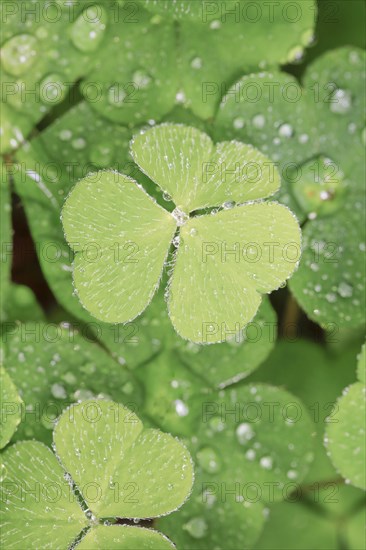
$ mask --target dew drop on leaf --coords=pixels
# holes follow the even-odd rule
[[[330,109],[333,113],[340,114],[344,114],[348,113],[352,106],[352,99],[351,94],[349,91],[341,89],[337,89],[333,94],[330,101]]]
[[[256,115],[255,115],[252,120],[252,123],[255,128],[260,129],[264,128],[266,121],[264,115],[260,114]]]
[[[12,37],[2,46],[1,55],[2,64],[5,71],[12,75],[17,76],[24,74],[31,68],[36,58],[38,42],[37,38],[30,34],[21,34]]]
[[[197,452],[197,458],[198,462],[202,469],[209,473],[215,473],[220,471],[221,467],[218,456],[216,452],[213,448],[209,447],[204,447]]]
[[[192,537],[198,539],[204,538],[207,532],[208,528],[208,526],[204,518],[200,517],[190,519],[186,524],[183,525],[183,529],[187,531],[191,536]]]
[[[106,28],[107,15],[105,9],[99,5],[92,5],[84,10],[72,25],[70,35],[71,35],[71,39],[75,47],[84,52],[89,52],[94,51],[97,49],[103,38]]]

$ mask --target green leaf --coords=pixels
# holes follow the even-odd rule
[[[89,172],[108,167],[122,170],[126,173],[134,175],[135,165],[127,161],[129,134],[126,128],[113,124],[106,126],[103,120],[84,101],[77,105],[50,126],[39,136],[17,153],[18,164],[12,167],[17,193],[21,196],[34,241],[38,244],[37,253],[44,275],[59,303],[77,318],[89,322],[94,320],[81,305],[73,290],[71,265],[73,257],[65,241],[60,218],[60,210],[65,198],[77,180],[86,176]],[[107,332],[107,326],[102,327]]]
[[[18,321],[22,322],[31,321],[44,321],[45,319],[44,313],[33,292],[28,286],[11,283],[8,288],[6,295],[6,300],[4,304],[4,312],[5,330],[8,325],[11,329],[11,322],[9,325],[9,321]]]
[[[295,501],[296,502],[289,502],[277,503],[271,506],[269,512],[269,518],[262,535],[255,547],[256,550],[307,550],[310,548],[316,548],[320,550],[336,550],[339,548],[338,543],[338,534],[334,524],[324,518],[318,513],[302,504]]]
[[[293,12],[286,13],[286,4],[277,5],[272,8],[268,5],[254,3],[249,0],[240,3],[235,1],[232,12],[225,13],[225,3],[229,7],[227,2],[212,3],[210,11],[217,10],[213,21],[206,18],[201,22],[182,21],[179,30],[180,60],[179,69],[181,76],[182,100],[186,106],[192,109],[194,113],[204,118],[213,117],[222,97],[229,89],[232,83],[244,74],[248,74],[274,66],[294,61],[301,57],[314,36],[314,27],[316,12],[316,2],[309,1],[296,7]],[[254,105],[260,98],[261,91],[253,87],[244,95]]]
[[[366,456],[365,431],[365,387],[363,383],[358,382],[346,388],[336,404],[335,411],[330,420],[327,428],[325,441],[332,460],[338,471],[354,485],[363,489],[366,489],[366,479],[364,467]]]
[[[201,183],[204,164],[209,162],[214,150],[214,146],[209,136],[192,127],[181,126],[169,124],[164,124],[134,136],[131,146],[131,151],[134,160],[142,170],[170,196],[177,207],[188,212],[197,208],[201,205],[195,201]]]
[[[148,120],[160,120],[174,105],[177,87],[176,54],[176,42],[174,25],[155,18],[140,8],[138,4],[126,3],[125,6],[120,6],[118,11],[111,6],[109,36],[108,42],[98,55],[94,68],[81,85],[81,91],[93,109],[111,121],[126,124],[139,124]],[[119,58],[121,62],[115,63]]]
[[[365,383],[366,383],[365,376],[366,378],[366,343],[364,343],[359,354],[357,358],[357,376],[359,381]]]
[[[187,212],[211,206],[218,206],[231,201],[239,203],[268,197],[276,192],[280,184],[279,174],[271,162],[253,147],[237,142],[226,142],[217,144],[215,148],[207,135],[193,128],[183,126],[164,124],[144,132],[134,138],[131,148],[134,160],[146,174],[162,188],[164,192],[170,195],[178,208]]]
[[[0,386],[1,390],[1,418],[0,422],[1,426],[0,447],[1,448],[5,447],[11,439],[21,420],[23,402],[18,393],[17,389],[12,380],[1,364],[0,366],[0,376],[1,382]]]
[[[87,524],[87,520],[75,498],[71,488],[64,476],[64,471],[51,451],[39,442],[29,441],[15,444],[5,451],[2,456],[3,468],[2,498],[6,502],[1,511],[2,517],[2,543],[5,547],[21,550],[25,548],[51,548],[63,550],[71,545],[78,534]]]
[[[215,120],[215,136],[216,140],[229,139],[235,139],[252,144],[274,161],[280,168],[282,177],[287,174],[288,170],[315,154],[317,150],[317,137],[316,121],[311,109],[312,105],[311,99],[300,86],[295,78],[285,73],[274,71],[244,76],[232,86],[222,101]],[[251,100],[250,90],[256,90],[258,96],[256,101]]]
[[[314,451],[314,459],[304,481],[309,484],[317,483],[321,480],[327,481],[337,477],[337,473],[325,451],[323,440],[327,417],[331,414],[335,402],[343,388],[354,380],[354,371],[352,367],[358,344],[335,354],[314,343],[299,338],[295,341],[279,341],[269,357],[256,372],[252,373],[248,379],[249,383],[270,383],[284,388],[294,394],[305,404],[310,415],[314,422],[314,429],[316,436]],[[333,329],[332,340],[338,339],[338,332]]]
[[[233,339],[254,316],[261,302],[260,293],[266,293],[279,287],[294,271],[300,255],[300,232],[296,218],[287,208],[276,203],[254,203],[223,211],[214,215],[192,218],[182,227],[180,235],[181,240],[169,289],[168,307],[171,320],[176,330],[183,338],[199,343],[208,343],[221,342]]]
[[[176,547],[165,537],[154,530],[137,527],[115,525],[109,526],[98,525],[87,532],[81,541],[75,548],[78,550],[98,550],[101,548],[108,548],[108,550],[170,550]]]
[[[167,514],[178,508],[189,495],[193,481],[193,470],[189,453],[182,444],[171,436],[152,429],[143,429],[142,423],[134,413],[116,403],[104,401],[85,401],[70,408],[60,419],[54,431],[54,440],[57,454],[75,482],[89,508],[100,517],[115,516],[133,518],[148,518]],[[97,500],[90,498],[87,488],[89,484],[97,481],[100,485],[100,496]]]
[[[64,101],[68,94],[72,97],[71,89],[74,82],[89,71],[96,61],[94,55],[95,46],[103,39],[106,32],[108,16],[104,7],[97,3],[84,9],[83,3],[70,5],[64,2],[54,3],[46,8],[41,1],[13,1],[14,6],[11,11],[6,4],[1,3],[2,19],[6,23],[2,39],[2,59],[3,79],[7,85],[4,91],[2,108],[5,112],[4,118],[5,134],[3,145],[5,151],[17,148],[37,122],[44,117],[50,109]]]
[[[218,6],[214,4],[211,0],[139,0],[145,8],[154,13],[174,18],[175,19],[183,19],[195,21],[211,20],[224,13],[236,7],[237,0],[226,0]]]
[[[261,364],[266,358],[275,344],[277,328],[277,319],[268,299],[264,297],[258,311],[253,319],[243,330],[239,337],[220,344],[214,344],[207,346],[202,346],[181,340],[177,341],[178,354],[184,364],[207,382],[210,386],[222,388],[245,378]]]
[[[76,253],[74,264],[74,281],[81,301],[85,308],[98,318],[108,322],[128,322],[140,314],[150,302],[159,283],[168,248],[176,228],[173,217],[157,205],[134,180],[114,172],[99,172],[84,179],[73,189],[64,206],[62,216],[66,239]],[[88,254],[88,246],[94,249]]]
[[[365,73],[364,69],[366,58],[365,51],[359,48],[351,47],[344,47],[326,53],[314,61],[307,69],[304,79],[304,84],[308,89],[312,99],[312,108],[316,117],[320,149],[334,160],[348,176],[352,176],[356,186],[361,189],[365,174],[365,165],[358,160],[364,156],[365,138]]]
[[[7,170],[6,164],[1,160],[0,168],[1,170],[0,197],[1,219],[0,231],[1,236],[0,247],[1,245],[0,266],[0,318],[2,321],[5,314],[5,299],[10,285],[11,267],[11,262],[13,243],[12,244],[13,237],[12,233],[10,193]]]
[[[204,382],[199,373],[195,373],[183,363],[175,351],[163,351],[155,358],[146,364],[141,366],[135,370],[136,375],[145,389],[145,396],[142,407],[145,415],[152,420],[162,429],[179,436],[189,437],[194,434],[201,419],[202,409],[202,400],[212,392],[209,384]]]
[[[104,350],[90,340],[91,336],[85,327],[81,327],[79,332],[67,323],[59,325],[52,323],[47,324],[30,322],[26,324],[12,324],[2,338],[5,351],[5,365],[24,401],[26,410],[18,430],[15,436],[16,440],[27,438],[36,438],[50,444],[55,420],[70,403],[91,398],[100,399],[114,399],[118,402],[123,402],[133,409],[137,409],[141,401],[141,390],[139,384],[127,369],[113,360]]]
[[[363,306],[365,302],[365,261],[366,241],[364,196],[352,194],[345,200],[341,211],[334,215],[321,219],[310,220],[306,225],[303,231],[303,253],[299,268],[290,282],[290,288],[299,304],[303,308],[310,319],[324,327],[332,328],[335,324],[344,327],[353,327],[362,326],[365,322],[365,311]]]
[[[304,477],[312,457],[312,423],[301,402],[292,395],[278,388],[254,384],[224,390],[218,393],[211,393],[200,398],[202,417],[188,443],[196,466],[196,477],[193,495],[176,515],[158,521],[158,526],[174,539],[179,548],[190,548],[205,549],[217,546],[225,548],[229,539],[232,548],[253,548],[264,522],[263,503],[285,498]]]

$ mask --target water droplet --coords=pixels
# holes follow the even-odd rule
[[[200,517],[195,517],[197,518],[193,518],[183,525],[183,529],[187,531],[193,538],[198,539],[204,538],[207,532],[208,528],[208,526],[204,518]]]
[[[221,26],[221,21],[219,20],[213,20],[210,24],[210,29],[215,30],[220,29],[222,25]]]
[[[252,123],[255,128],[260,129],[264,128],[266,121],[264,115],[260,114],[256,115],[255,115],[252,120]]]
[[[190,235],[193,236],[197,236],[198,232],[196,228],[191,228],[190,231]]]
[[[353,287],[349,284],[346,282],[341,282],[339,285],[337,290],[339,295],[343,298],[347,298],[352,296],[353,292]]]
[[[309,30],[303,32],[303,33],[301,36],[301,41],[304,46],[309,46],[313,45],[315,41],[315,37],[313,29],[309,29]]]
[[[179,104],[184,104],[186,101],[186,96],[184,92],[184,91],[181,90],[177,92],[176,97],[176,102]]]
[[[172,198],[168,193],[164,192],[163,193],[163,199],[168,202],[171,202],[172,200]]]
[[[245,445],[247,442],[253,438],[255,434],[250,424],[248,423],[242,423],[237,426],[236,431],[236,436],[238,441],[241,445]]]
[[[296,479],[298,477],[298,473],[294,470],[289,470],[287,473],[288,480],[289,479]]]
[[[202,469],[209,473],[215,473],[219,471],[221,466],[216,451],[210,447],[205,447],[197,452],[197,459]]]
[[[297,46],[293,48],[288,52],[287,61],[291,63],[298,63],[302,61],[304,54],[304,50],[301,46]]]
[[[282,137],[290,138],[293,134],[293,129],[291,125],[287,123],[284,123],[286,124],[282,124],[279,128],[278,134]]]
[[[57,399],[64,399],[67,397],[67,393],[65,389],[61,384],[55,383],[51,386],[51,392],[54,398],[55,397]]]
[[[127,95],[126,91],[125,91],[123,86],[120,84],[113,84],[109,89],[107,95],[109,104],[113,106],[114,107],[120,108],[124,106],[124,101]]]
[[[172,242],[173,246],[177,248],[179,246],[180,242],[180,235],[176,235],[173,239]]]
[[[235,201],[225,201],[227,202],[223,203],[223,207],[225,210],[229,210],[235,207],[236,204]]]
[[[199,57],[194,57],[191,61],[191,67],[194,69],[198,70],[202,68],[203,62],[202,64],[202,59]]]
[[[80,137],[81,138],[77,138],[72,141],[72,147],[77,150],[81,150],[85,148],[86,147],[86,143],[85,139]]]
[[[271,457],[269,456],[265,456],[260,459],[260,465],[263,469],[270,470],[272,469],[273,465],[273,461]]]
[[[187,405],[182,401],[178,399],[179,400],[175,400],[174,403],[175,409],[178,416],[183,417],[187,416],[189,413],[189,409]]]
[[[309,137],[308,134],[301,134],[299,137],[299,141],[301,144],[305,144],[306,143],[309,141]]]
[[[331,100],[330,106],[330,110],[334,113],[339,114],[343,114],[347,113],[351,109],[352,103],[352,99],[351,94],[348,90],[338,89],[333,93]]]
[[[1,59],[4,70],[10,74],[16,76],[22,75],[30,69],[35,61],[37,53],[38,42],[37,38],[29,34],[22,34],[14,36],[3,45],[1,51]]]
[[[172,215],[176,221],[178,226],[182,226],[188,221],[189,217],[187,214],[178,208],[175,208],[173,212],[172,211]]]
[[[49,104],[56,104],[61,102],[64,98],[66,94],[66,87],[64,83],[63,79],[59,74],[54,73],[46,76],[40,83],[40,89],[41,99],[44,103]]]
[[[142,70],[138,70],[134,72],[132,79],[139,89],[144,89],[148,87],[152,81],[152,77],[148,74]]]
[[[244,128],[245,124],[245,122],[244,118],[240,117],[234,118],[233,125],[235,129],[240,129]]]
[[[67,129],[64,129],[59,132],[59,137],[61,141],[69,141],[72,137],[73,134],[72,134],[71,130]]]
[[[70,33],[71,39],[75,47],[84,52],[88,52],[95,51],[98,47],[102,40],[106,29],[107,18],[107,14],[104,8],[99,5],[91,5],[86,8],[79,16],[73,24]]]
[[[225,427],[225,423],[222,421],[221,417],[214,417],[210,419],[209,424],[210,428],[214,431],[216,432],[220,432],[224,431]]]

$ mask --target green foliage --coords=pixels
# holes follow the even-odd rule
[[[22,407],[23,402],[19,396],[17,389],[13,382],[1,364],[0,366],[0,378],[1,386],[0,384],[1,394],[0,400],[1,416],[1,427],[0,448],[3,448],[9,442],[17,428],[21,420]]]
[[[225,341],[229,331],[234,336],[253,318],[261,302],[260,294],[278,288],[295,269],[299,258],[300,233],[296,219],[286,207],[273,203],[248,202],[271,195],[278,189],[279,177],[272,164],[255,149],[233,142],[223,142],[214,147],[209,137],[193,128],[176,125],[163,125],[143,132],[134,138],[131,145],[132,156],[141,170],[157,183],[176,205],[172,215],[155,205],[135,181],[114,172],[100,172],[88,176],[79,182],[67,198],[62,215],[65,236],[76,255],[74,265],[74,282],[81,301],[86,309],[102,321],[126,323],[137,317],[149,303],[158,285],[170,242],[178,227],[180,233],[174,237],[173,244],[178,248],[168,292],[168,311],[175,329],[183,338],[198,343],[215,343]],[[189,216],[193,211],[220,205],[224,208],[213,215]],[[97,249],[92,258],[85,254],[85,249],[92,242]],[[237,243],[237,234],[246,234],[245,244]],[[228,182],[225,174],[226,170],[230,174]]]
[[[157,532],[124,527],[110,527],[111,533],[103,525],[103,519],[115,516],[133,518],[152,517],[172,512],[182,504],[190,492],[193,480],[192,464],[188,451],[175,439],[156,430],[144,430],[141,422],[135,414],[114,402],[89,400],[72,406],[64,411],[54,431],[54,445],[56,456],[44,445],[35,441],[21,442],[10,447],[3,455],[3,493],[8,498],[3,512],[3,543],[14,548],[24,548],[24,540],[29,548],[38,548],[40,544],[60,548],[67,548],[88,530],[86,537],[80,544],[80,548],[102,547],[111,544],[116,548],[130,544],[143,548],[173,548],[171,544]],[[152,470],[165,472],[160,482]],[[151,470],[142,472],[143,461]],[[19,492],[23,492],[23,497],[19,498]]]
[[[0,253],[1,415],[2,546],[6,548],[105,549],[173,549],[186,550],[214,548],[359,550],[364,547],[365,379],[365,219],[365,97],[364,4],[354,0],[309,0],[305,2],[234,0],[164,0],[68,1],[15,0],[0,3],[1,34],[1,249]]]

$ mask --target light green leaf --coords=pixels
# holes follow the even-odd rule
[[[100,517],[109,517],[148,518],[167,514],[178,508],[189,495],[193,481],[193,470],[189,453],[182,444],[171,436],[152,429],[143,430],[143,425],[134,413],[116,403],[104,401],[85,401],[70,408],[60,419],[54,431],[54,440],[57,454],[77,485],[89,508]],[[87,488],[89,483],[98,483],[100,491],[97,499],[90,497]],[[70,428],[70,414],[72,419]]]
[[[366,489],[366,479],[364,466],[366,459],[365,426],[365,387],[363,383],[358,382],[346,388],[336,404],[334,413],[331,418],[327,428],[325,441],[332,460],[338,471],[354,485],[363,489]]]
[[[365,287],[364,282],[366,274],[365,254],[366,248],[365,214],[364,197],[360,194],[353,194],[345,198],[342,209],[334,215],[321,219],[309,220],[303,231],[303,253],[299,268],[290,282],[290,287],[297,301],[311,319],[322,326],[331,328],[331,323],[345,327],[353,327],[362,326],[365,322]]]
[[[108,548],[108,550],[171,550],[176,547],[165,537],[156,531],[139,527],[114,525],[108,526],[98,525],[87,532],[87,534],[75,548],[78,550],[98,550],[102,548]]]
[[[122,402],[135,410],[139,407],[141,400],[141,389],[134,377],[124,366],[114,360],[98,345],[90,341],[91,336],[86,327],[81,327],[79,332],[67,323],[59,325],[30,322],[26,324],[13,324],[2,338],[5,351],[5,365],[24,401],[26,410],[15,436],[17,440],[27,438],[36,438],[50,445],[55,420],[70,403],[91,398],[100,399],[114,399],[118,402]]]
[[[164,192],[171,196],[176,206],[180,209],[189,212],[200,206],[196,201],[196,197],[202,182],[202,177],[205,164],[209,162],[214,150],[213,144],[208,135],[192,127],[164,124],[134,136],[131,146],[131,152],[134,160],[143,172],[147,175],[162,188]]]
[[[237,142],[226,142],[217,144],[215,149],[208,135],[190,127],[165,124],[144,132],[134,138],[131,149],[135,161],[145,173],[170,195],[178,208],[187,212],[210,206],[218,206],[232,201],[240,203],[268,197],[276,192],[280,184],[280,177],[275,167],[266,157],[249,145]]]
[[[17,428],[21,420],[21,416],[23,409],[23,402],[18,393],[17,389],[12,380],[1,364],[0,367],[0,382],[1,396],[0,400],[1,404],[1,416],[0,423],[1,427],[0,444],[0,449],[7,445]]]
[[[36,549],[40,548],[62,550],[68,549],[79,533],[88,523],[67,480],[64,476],[64,471],[51,451],[39,442],[30,441],[14,444],[2,454],[3,472],[2,494],[6,504],[1,509],[2,521],[2,544],[7,548],[22,550],[26,548]]]
[[[140,314],[151,300],[159,283],[168,248],[176,228],[174,218],[155,203],[134,180],[114,172],[100,172],[84,178],[71,192],[64,206],[62,216],[66,239],[76,253],[74,264],[74,279],[80,300],[86,309],[96,317],[107,322],[128,322]]]
[[[287,208],[276,203],[255,203],[220,212],[214,215],[192,218],[182,227],[180,235],[181,243],[178,249],[175,266],[169,288],[168,306],[171,319],[176,330],[183,338],[199,343],[210,343],[226,341],[232,339],[239,334],[243,327],[252,320],[261,302],[260,293],[266,293],[279,287],[295,270],[300,254],[300,230],[296,219]]]

